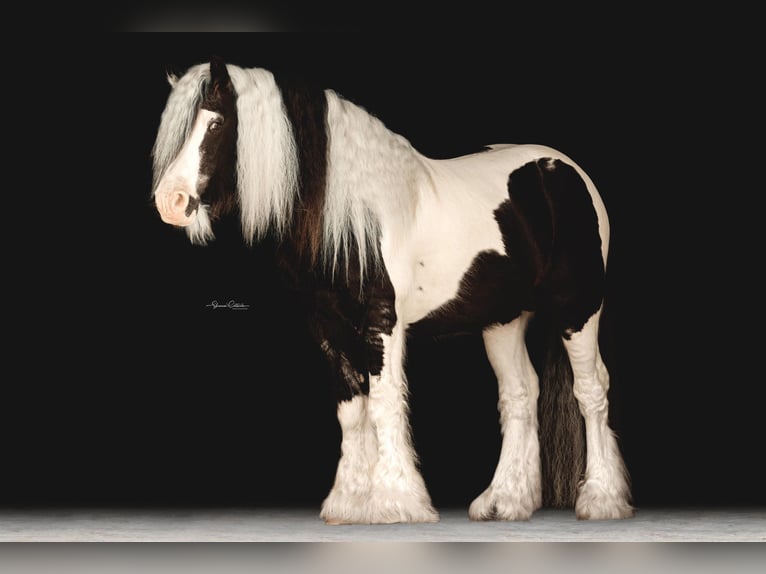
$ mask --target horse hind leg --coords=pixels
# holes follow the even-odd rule
[[[469,517],[473,520],[526,520],[541,506],[542,496],[537,413],[538,377],[528,355],[525,340],[525,333],[530,315],[525,313],[508,324],[492,326],[484,331],[483,336],[488,357],[498,380],[498,407],[503,437],[500,458],[490,486],[469,507]]]
[[[627,472],[614,435],[608,424],[608,403],[609,375],[600,354],[598,343],[599,310],[587,320],[582,330],[571,333],[570,339],[564,339],[564,345],[568,354],[574,377],[574,393],[585,422],[586,436],[586,474],[579,487],[575,508],[578,519],[619,519],[633,516],[633,507],[629,504],[630,492]]]

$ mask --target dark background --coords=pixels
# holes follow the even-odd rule
[[[221,222],[213,245],[193,248],[182,232],[162,224],[150,201],[150,151],[168,93],[165,75],[219,55],[231,63],[300,74],[362,105],[429,157],[451,157],[491,143],[544,143],[567,153],[591,175],[604,199],[613,225],[602,349],[612,376],[610,416],[631,474],[636,506],[762,505],[763,495],[760,343],[758,220],[763,184],[761,150],[746,143],[756,129],[757,110],[746,47],[718,40],[720,31],[700,38],[675,22],[648,21],[628,31],[619,24],[595,31],[574,25],[565,33],[515,22],[506,33],[469,38],[460,34],[135,35],[107,36],[60,67],[64,104],[53,115],[52,160],[27,168],[34,184],[14,215],[7,281],[13,295],[5,312],[8,337],[0,428],[3,438],[0,502],[7,505],[319,505],[332,485],[341,440],[325,363],[311,341],[293,300],[277,281],[267,246],[243,247],[234,221]],[[478,337],[411,341],[408,362],[414,436],[425,478],[437,506],[467,506],[490,482],[500,447],[495,381]],[[205,306],[213,300],[248,303],[248,312],[212,311]],[[94,45],[107,63],[93,61]]]

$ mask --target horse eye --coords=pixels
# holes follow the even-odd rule
[[[209,125],[208,126],[208,130],[210,131],[214,131],[221,127],[222,123],[222,121],[216,119],[216,120],[211,121]]]

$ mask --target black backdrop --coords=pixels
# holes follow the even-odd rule
[[[300,73],[366,107],[428,157],[448,157],[473,151],[488,143],[544,143],[564,151],[588,171],[602,193],[613,224],[603,351],[612,375],[611,418],[631,473],[636,505],[763,505],[763,470],[757,454],[762,438],[758,336],[757,291],[753,286],[759,259],[749,253],[759,229],[750,223],[757,212],[762,156],[747,152],[741,138],[751,130],[753,104],[747,71],[734,49],[724,56],[715,40],[680,41],[673,30],[651,30],[651,47],[617,29],[583,41],[518,34],[470,41],[449,33],[440,37],[363,35],[115,35],[94,43],[107,56],[103,65],[83,51],[61,66],[67,105],[57,114],[53,160],[32,168],[35,185],[17,212],[11,250],[23,264],[6,278],[14,294],[5,314],[9,337],[0,428],[4,436],[0,497],[5,504],[213,505],[318,505],[331,486],[341,441],[326,367],[291,300],[273,273],[268,248],[243,248],[234,221],[220,224],[217,241],[207,248],[190,247],[183,233],[161,223],[150,202],[150,151],[168,91],[164,75],[219,55],[234,64]],[[500,446],[495,383],[478,336],[437,341],[412,340],[408,360],[414,438],[435,504],[466,506],[490,481]],[[214,299],[249,304],[247,312],[212,311],[205,306]],[[54,221],[44,225],[33,215],[42,211]],[[16,248],[35,244],[33,254]]]

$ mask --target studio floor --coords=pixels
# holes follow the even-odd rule
[[[471,522],[465,509],[442,509],[440,522],[433,524],[411,524],[344,526],[327,526],[318,517],[318,509],[175,509],[68,509],[0,510],[0,542],[735,542],[766,542],[766,509],[638,509],[634,518],[620,521],[577,521],[573,511],[540,510],[527,522]]]

